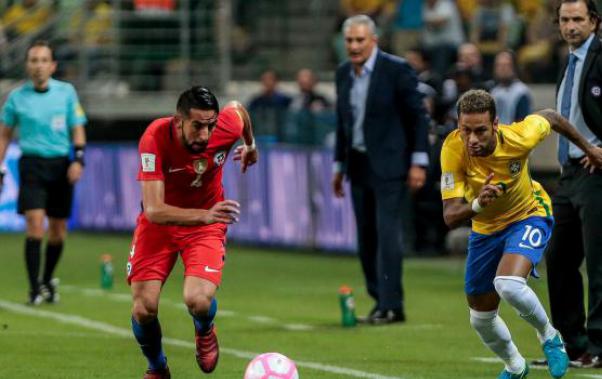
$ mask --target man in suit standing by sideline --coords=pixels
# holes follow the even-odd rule
[[[556,221],[546,256],[551,314],[553,324],[563,335],[572,367],[602,367],[602,198],[599,193],[602,186],[602,171],[589,169],[583,150],[561,137],[559,141],[558,158],[562,168],[558,188],[552,199],[553,209]],[[557,10],[558,22],[562,38],[567,42],[570,53],[565,67],[560,74],[557,86],[557,110],[574,125],[580,134],[590,143],[598,146],[602,146],[602,45],[597,35],[601,19],[593,0],[562,0]],[[584,306],[584,283],[579,269],[585,258],[588,280],[588,299],[587,318]]]
[[[376,303],[366,321],[375,324],[383,324],[405,321],[402,281],[402,221],[408,211],[402,206],[408,190],[415,191],[424,185],[428,163],[428,119],[417,85],[417,75],[405,60],[382,52],[378,48],[374,22],[366,15],[357,15],[347,19],[342,27],[349,60],[341,65],[336,72],[337,112],[337,125],[333,182],[334,195],[340,198],[345,195],[343,184],[346,175],[350,180],[352,201],[357,221],[359,255],[368,292]]]

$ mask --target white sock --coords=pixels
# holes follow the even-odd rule
[[[554,337],[557,333],[556,329],[552,326],[546,313],[541,303],[532,289],[528,286],[525,278],[514,276],[497,276],[494,280],[494,284],[499,296],[507,302],[517,311],[519,315],[536,329],[539,340],[542,343],[549,339]]]
[[[525,360],[519,352],[516,346],[512,341],[509,329],[502,319],[497,315],[497,311],[482,312],[470,309],[470,321],[471,325],[475,330],[485,345],[504,361],[507,371],[516,374],[522,372],[526,364]]]

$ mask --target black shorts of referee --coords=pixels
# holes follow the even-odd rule
[[[34,156],[23,155],[19,161],[19,168],[20,184],[18,200],[18,214],[24,214],[27,210],[40,209],[45,209],[47,217],[65,219],[70,217],[72,208],[73,190],[73,185],[68,182],[67,173],[71,160],[67,157],[45,158]]]

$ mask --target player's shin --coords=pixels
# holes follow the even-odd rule
[[[157,370],[165,368],[167,363],[165,355],[163,351],[161,342],[162,336],[159,320],[155,317],[152,321],[142,324],[137,322],[133,316],[131,320],[133,333],[141,349],[149,364],[149,369],[153,370]]]
[[[31,294],[37,295],[39,291],[39,286],[38,279],[39,281],[40,262],[41,240],[36,238],[27,237],[25,241],[25,249],[24,247],[26,265],[30,287]]]
[[[526,361],[521,355],[513,342],[508,328],[504,322],[497,314],[497,310],[485,312],[477,311],[470,309],[470,321],[471,325],[475,330],[485,345],[499,357],[503,360],[506,366],[506,370],[512,373],[520,373],[525,367]]]
[[[537,296],[527,284],[526,279],[518,276],[497,276],[494,280],[495,287],[500,297],[510,304],[518,313],[521,317],[536,329],[539,338],[542,343],[547,340],[554,337],[557,333],[551,324],[543,307]]]
[[[50,283],[55,269],[60,258],[62,254],[64,245],[63,242],[53,243],[47,243],[46,248],[46,256],[44,270],[42,278],[42,283],[46,284]]]
[[[213,321],[217,312],[217,300],[214,298],[212,298],[210,306],[208,310],[205,314],[195,314],[190,312],[192,316],[196,331],[203,335],[208,333],[213,325]]]

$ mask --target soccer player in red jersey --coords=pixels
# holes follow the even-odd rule
[[[248,113],[243,106],[236,102],[230,103],[220,111],[216,97],[205,87],[193,87],[180,95],[175,116],[154,120],[140,139],[139,150],[141,161],[138,178],[141,183],[143,210],[138,218],[127,267],[133,300],[132,315],[132,330],[150,366],[143,379],[162,379],[171,378],[161,343],[161,330],[157,315],[161,289],[180,254],[184,264],[184,301],[194,321],[197,362],[202,371],[209,373],[215,369],[220,354],[213,321],[217,310],[215,292],[220,283],[225,256],[225,240],[227,225],[238,221],[239,204],[232,200],[225,200],[222,182],[223,166],[232,147],[241,137],[245,144],[234,149],[234,160],[240,160],[242,172],[257,161],[258,157]]]

